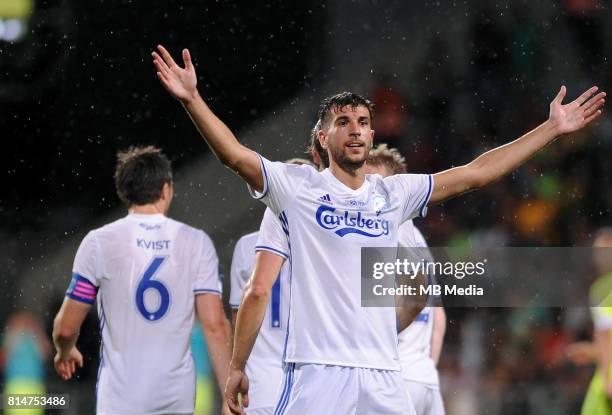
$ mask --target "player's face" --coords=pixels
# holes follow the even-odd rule
[[[354,170],[362,167],[372,146],[374,132],[371,127],[371,120],[369,110],[364,106],[358,106],[354,108],[349,105],[332,111],[328,128],[320,133],[320,141],[323,148],[327,149],[330,159],[345,170]]]
[[[366,163],[365,168],[364,166],[365,174],[378,174],[382,176],[384,178],[392,175],[393,173],[389,168],[383,165],[376,165],[378,166],[371,165]]]

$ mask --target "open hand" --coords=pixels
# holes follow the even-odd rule
[[[54,366],[56,371],[60,377],[64,380],[69,380],[72,376],[76,370],[76,366],[83,368],[83,357],[76,347],[72,347],[74,348],[69,352],[67,356],[63,356],[58,353],[55,355],[54,362]]]
[[[550,111],[549,120],[554,123],[557,130],[558,135],[570,133],[581,129],[597,118],[602,114],[602,108],[605,102],[606,92],[600,92],[596,94],[598,87],[592,87],[570,103],[563,105],[562,102],[566,94],[566,87],[562,86],[558,94],[550,105]]]
[[[188,49],[183,49],[182,56],[185,68],[181,68],[174,60],[168,51],[161,45],[157,46],[159,52],[152,52],[153,62],[157,71],[157,76],[164,87],[173,97],[182,102],[186,102],[197,96],[197,79],[195,70]]]

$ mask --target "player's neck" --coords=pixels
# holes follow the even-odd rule
[[[358,189],[363,185],[365,178],[364,165],[354,170],[346,170],[342,168],[336,163],[332,162],[329,167],[330,172],[342,183],[346,186],[354,190]]]
[[[138,205],[130,206],[129,213],[134,214],[149,215],[160,214],[165,215],[165,208],[161,204],[155,203],[156,204]]]

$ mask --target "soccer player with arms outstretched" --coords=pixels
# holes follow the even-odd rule
[[[260,199],[277,215],[283,214],[286,220],[292,257],[290,311],[285,352],[285,381],[275,412],[279,414],[329,413],[340,414],[412,414],[399,372],[397,345],[396,309],[361,307],[359,254],[362,247],[397,246],[398,228],[406,220],[425,215],[427,206],[484,186],[506,175],[560,135],[581,129],[600,115],[605,95],[591,88],[570,104],[563,105],[564,86],[551,104],[549,119],[519,139],[481,155],[469,164],[432,175],[395,175],[384,179],[377,175],[365,175],[364,165],[373,141],[372,110],[370,102],[357,94],[343,93],[324,100],[319,111],[321,126],[318,139],[329,156],[330,168],[320,173],[311,168],[269,161],[239,143],[228,127],[216,117],[198,93],[196,73],[188,51],[183,51],[184,68],[178,65],[161,45],[152,56],[160,82],[186,109],[201,134],[218,158],[247,181],[254,197]],[[233,354],[226,391],[226,398],[231,410],[239,414],[238,394],[247,388],[248,382],[244,369],[246,360]],[[238,319],[261,319],[242,304]]]
[[[223,310],[217,256],[212,242],[206,233],[166,217],[173,193],[171,162],[155,147],[138,147],[119,153],[115,177],[117,192],[130,211],[127,216],[90,232],[81,243],[75,258],[71,283],[54,323],[53,340],[56,348],[55,369],[64,380],[70,379],[78,366],[83,366],[83,357],[76,347],[80,327],[92,305],[97,301],[101,335],[101,347],[97,386],[97,415],[138,414],[193,414],[195,398],[195,369],[190,347],[195,311],[202,325],[219,386],[224,390],[231,353],[231,331]]]

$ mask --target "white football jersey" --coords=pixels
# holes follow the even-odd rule
[[[432,189],[432,177],[428,175],[396,175],[384,179],[378,175],[367,175],[362,186],[355,190],[343,185],[328,169],[320,173],[310,166],[299,166],[269,161],[261,157],[264,180],[263,193],[253,192],[253,196],[263,200],[280,219],[289,235],[291,265],[290,286],[291,296],[285,355],[285,362],[311,363],[390,370],[399,370],[397,350],[396,311],[394,307],[361,307],[360,256],[362,247],[390,247],[398,245],[398,228],[400,224],[418,215],[424,215]]]
[[[439,386],[439,378],[437,369],[435,363],[431,357],[431,346],[434,318],[434,307],[426,306],[420,313],[412,323],[398,335],[399,339],[398,347],[401,367],[402,377],[407,380],[422,383],[433,386]],[[400,226],[399,235],[399,242],[400,246],[409,247],[427,247],[427,244],[421,232],[414,225],[410,220]]]
[[[271,291],[270,302],[257,338],[246,365],[246,372],[249,379],[249,410],[260,408],[273,408],[277,402],[283,378],[283,366],[282,361],[290,297],[289,288],[289,276],[290,264],[286,260]],[[244,236],[237,242],[234,252],[231,269],[231,286],[230,303],[233,308],[238,308],[241,302],[244,289],[252,274],[255,258],[255,252],[265,250],[289,260],[289,253],[287,237],[279,220],[270,209],[266,209],[259,232],[255,232]]]
[[[194,411],[195,393],[195,369],[190,347],[194,316],[195,296],[201,293],[222,294],[218,271],[218,258],[210,238],[203,232],[161,215],[130,214],[123,218],[91,232],[84,238],[77,252],[73,268],[73,280],[67,292],[69,298],[93,304],[96,292],[101,334],[101,353],[97,387],[97,414],[145,414],[190,413]]]

